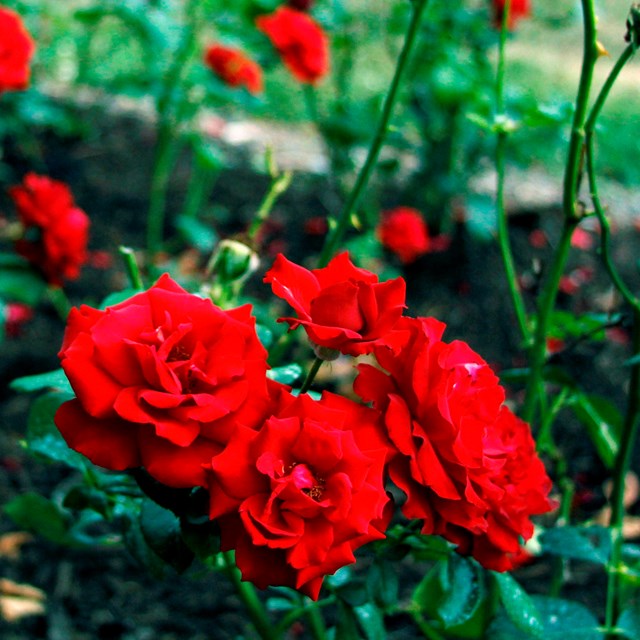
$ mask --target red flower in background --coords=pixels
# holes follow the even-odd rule
[[[516,25],[517,21],[523,18],[529,17],[531,13],[530,4],[530,0],[511,0],[510,10],[507,27],[511,31]],[[506,0],[492,0],[494,26],[497,28],[501,28],[506,4]]]
[[[374,354],[385,372],[370,365],[362,365],[354,387],[359,396],[383,412],[387,432],[397,451],[388,466],[391,479],[408,497],[401,510],[408,517],[423,520],[422,533],[440,535],[457,544],[460,553],[472,555],[488,569],[508,570],[519,553],[521,538],[528,539],[533,531],[530,516],[546,512],[553,506],[547,497],[551,483],[536,453],[528,426],[503,406],[504,391],[486,362],[464,342],[445,343],[441,339],[445,326],[433,318],[401,318],[396,327],[405,341],[394,350],[383,345],[374,347]]]
[[[257,94],[263,91],[263,80],[261,67],[240,50],[215,44],[208,47],[205,53],[205,61],[212,71],[231,87],[244,86],[251,94]]]
[[[398,256],[402,264],[408,264],[415,261],[419,257],[430,250],[430,239],[427,225],[422,215],[418,210],[408,207],[397,207],[383,213],[382,221],[378,228],[378,236],[383,246]]]
[[[328,73],[329,67],[329,50],[327,36],[319,25],[308,15],[300,11],[283,6],[277,9],[273,14],[257,17],[256,22],[257,27],[267,35],[280,55],[285,65],[298,81],[305,83],[315,83]]]
[[[85,212],[76,206],[69,188],[63,183],[44,176],[29,173],[25,177],[22,184],[9,189],[9,194],[16,205],[18,217],[24,228],[23,236],[16,243],[16,251],[39,269],[49,283],[59,286],[67,279],[76,279],[79,275],[81,266],[87,261],[87,247],[90,222]]]
[[[388,446],[381,432],[378,412],[343,398],[326,393],[319,402],[305,395],[295,398],[283,392],[273,414],[259,430],[237,428],[223,452],[212,458],[210,480],[210,517],[219,521],[221,535],[221,548],[226,551],[234,548],[236,561],[243,578],[262,588],[272,585],[291,586],[317,600],[323,577],[356,560],[352,552],[367,542],[383,538],[390,514],[385,509],[388,499],[383,484],[383,469]]]
[[[220,451],[239,424],[252,428],[261,423],[270,404],[266,375],[266,352],[258,340],[249,305],[227,311],[217,308],[212,302],[186,292],[165,274],[152,288],[116,305],[101,311],[84,305],[71,310],[59,358],[77,398],[62,404],[55,417],[55,423],[71,448],[83,454],[96,464],[114,471],[143,466],[156,480],[173,487],[189,487],[206,484],[202,465]]]
[[[264,282],[271,284],[274,294],[286,300],[297,313],[297,318],[284,317],[278,320],[288,322],[292,330],[302,325],[314,344],[354,356],[372,352],[375,342],[386,339],[401,315],[405,306],[405,282],[401,277],[380,284],[376,275],[366,270],[358,268],[349,260],[348,253],[344,252],[333,258],[326,268],[310,270],[289,261],[281,254],[277,256],[273,266],[265,275]]]
[[[26,89],[29,83],[30,75],[29,63],[35,49],[34,44],[19,15],[8,9],[0,6],[0,92]]]

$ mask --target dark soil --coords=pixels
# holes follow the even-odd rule
[[[253,637],[246,618],[224,577],[200,566],[182,575],[150,576],[122,549],[84,551],[57,548],[37,538],[25,544],[15,558],[0,555],[0,577],[41,588],[47,595],[45,615],[31,616],[10,624],[0,618],[0,637],[7,640],[172,640]],[[89,109],[80,114],[89,136],[65,140],[40,131],[41,164],[52,177],[68,182],[77,200],[92,218],[91,250],[116,255],[118,245],[142,247],[154,139],[152,126],[133,115],[106,118],[102,109]],[[427,255],[406,270],[411,315],[434,315],[448,324],[448,339],[463,338],[499,371],[523,365],[523,361],[496,245],[474,239],[460,221],[448,251]],[[57,354],[64,328],[50,304],[43,303],[19,336],[3,343],[0,365],[0,505],[27,490],[49,495],[70,476],[68,471],[30,458],[21,446],[30,398],[12,393],[7,386],[12,378],[58,368]],[[615,331],[618,340],[577,343],[555,357],[585,389],[604,395],[623,408],[627,372],[621,364],[628,357],[627,330],[624,321]],[[290,258],[301,261],[321,244],[317,237],[305,235],[304,219],[326,214],[326,202],[338,200],[335,194],[328,199],[324,177],[299,175],[273,214],[272,251],[285,250]],[[219,177],[212,203],[226,215],[218,221],[218,231],[229,234],[242,229],[260,203],[268,180],[242,169],[243,151],[235,149],[238,166]],[[607,475],[580,425],[569,415],[563,417],[556,437],[586,498],[576,516],[590,516],[604,504],[602,484]],[[519,270],[526,276],[526,285],[535,290],[538,267],[545,268],[548,249],[532,248],[529,233],[540,228],[556,239],[559,223],[557,210],[512,212],[512,233]],[[562,295],[562,306],[575,311],[620,311],[594,250],[574,250],[573,264],[592,268],[596,276],[572,295]],[[98,302],[103,296],[127,285],[117,257],[110,267],[87,266],[80,279],[67,287],[70,300]],[[602,614],[604,577],[585,566],[576,566],[563,593]],[[640,243],[639,234],[632,229],[619,229],[615,236],[615,258],[633,284],[638,284],[634,263]],[[543,560],[522,569],[519,575],[530,592],[546,593],[551,564]],[[187,176],[186,161],[179,165],[170,195],[169,210],[177,211],[184,195]],[[390,638],[418,637],[408,621],[401,617],[390,621]],[[12,150],[16,179],[31,168],[18,147]],[[14,526],[4,515],[0,521],[0,534],[15,530]],[[403,575],[416,575],[421,567],[400,566]],[[306,637],[303,627],[294,627],[290,637]],[[516,402],[521,392],[516,386],[511,391]]]

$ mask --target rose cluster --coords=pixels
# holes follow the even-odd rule
[[[324,576],[355,560],[354,552],[365,543],[383,538],[395,508],[386,488],[390,481],[407,496],[399,508],[406,518],[421,520],[423,533],[441,535],[488,568],[509,570],[534,529],[530,517],[551,510],[549,479],[535,449],[529,428],[504,405],[505,393],[488,364],[463,341],[443,342],[444,325],[433,318],[405,318],[405,284],[401,278],[385,282],[352,264],[347,254],[340,254],[324,268],[310,271],[279,256],[264,280],[293,307],[297,317],[279,318],[294,328],[302,325],[319,352],[374,356],[377,364],[360,364],[354,390],[366,404],[325,391],[318,400],[269,379],[266,349],[259,343],[249,306],[226,310],[182,289],[167,274],[148,290],[103,311],[84,306],[71,311],[60,355],[61,363],[77,396],[59,408],[54,420],[69,445],[97,464],[115,471],[143,467],[152,477],[170,487],[205,487],[210,495],[209,517],[219,524],[222,551],[233,550],[244,579],[260,587],[285,584],[317,599]]]
[[[24,178],[22,184],[9,188],[9,194],[14,202],[22,229],[20,237],[16,239],[15,245],[16,251],[41,271],[45,279],[51,284],[61,286],[65,280],[73,280],[79,276],[81,266],[87,261],[87,246],[90,221],[86,213],[76,205],[68,186],[61,182],[29,172]]]
[[[281,6],[271,14],[258,16],[255,22],[257,29],[265,34],[281,58],[285,66],[297,81],[304,84],[317,84],[328,72],[330,67],[328,38],[319,24],[306,12],[312,4],[309,0],[298,0],[289,2],[289,6]],[[232,87],[244,86],[251,94],[261,93],[263,88],[263,74],[261,66],[240,49],[215,42],[206,49],[204,58],[207,65],[223,82]]]

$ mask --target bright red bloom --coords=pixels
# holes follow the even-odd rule
[[[404,335],[404,343],[396,350],[383,346],[374,347],[374,354],[385,372],[370,365],[361,365],[355,384],[356,393],[383,412],[387,431],[397,453],[388,466],[391,479],[408,497],[401,510],[408,517],[423,520],[423,533],[440,535],[457,544],[460,553],[473,555],[485,568],[508,570],[519,553],[521,538],[528,539],[534,530],[529,517],[549,511],[553,505],[547,498],[551,483],[536,452],[528,425],[517,418],[502,404],[505,396],[497,378],[483,359],[462,341],[447,343],[441,340],[445,326],[437,320],[402,318],[395,328]]]
[[[5,91],[26,89],[29,83],[30,75],[29,63],[35,49],[34,44],[19,15],[8,9],[0,6],[0,93]]]
[[[208,47],[205,53],[205,61],[212,71],[231,87],[244,86],[251,94],[257,94],[263,91],[263,77],[261,67],[240,50],[215,44]]]
[[[430,239],[427,225],[421,213],[416,209],[401,206],[383,213],[382,221],[377,230],[380,241],[384,247],[395,253],[403,264],[408,264],[415,261],[419,257],[430,250]]]
[[[76,279],[79,275],[81,266],[88,260],[87,247],[90,222],[85,212],[76,206],[69,188],[63,183],[44,176],[28,173],[21,184],[8,190],[16,206],[19,219],[24,228],[24,234],[16,243],[16,250],[41,271],[48,282],[59,286],[67,279]]]
[[[289,261],[281,253],[277,257],[273,266],[265,275],[264,282],[271,284],[274,294],[286,300],[296,311],[298,318],[285,317],[278,320],[288,322],[292,330],[301,324],[314,344],[351,355],[370,353],[375,343],[386,338],[400,317],[405,306],[405,282],[401,277],[380,284],[376,275],[366,270],[358,268],[349,260],[348,253],[344,252],[335,257],[325,268],[310,271]]]
[[[251,428],[261,422],[270,404],[266,375],[266,352],[258,340],[249,305],[227,311],[218,308],[210,301],[188,293],[165,274],[152,288],[116,305],[101,311],[84,305],[71,311],[59,357],[77,398],[62,404],[55,417],[55,423],[71,448],[83,454],[96,464],[113,471],[143,466],[157,481],[173,487],[190,487],[205,484],[203,465],[220,451],[239,424]]]
[[[354,551],[367,542],[383,538],[390,513],[384,509],[388,499],[383,484],[383,469],[389,446],[382,435],[378,412],[328,392],[318,402],[305,395],[295,398],[283,392],[273,414],[258,431],[240,427],[235,431],[224,451],[212,459],[210,481],[210,518],[219,520],[222,550],[234,549],[237,564],[243,578],[262,588],[272,585],[291,586],[317,600],[323,577],[355,561]]]
[[[510,30],[514,29],[518,20],[531,16],[530,1],[528,0],[511,0],[510,9],[507,28]],[[506,0],[492,0],[494,26],[497,28],[501,28],[503,18],[506,4]]]
[[[308,15],[303,12],[282,5],[273,14],[257,17],[256,22],[257,27],[267,35],[280,55],[285,65],[298,81],[304,83],[316,83],[329,72],[329,49],[327,37],[321,27]]]

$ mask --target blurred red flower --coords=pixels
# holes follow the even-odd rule
[[[232,87],[244,86],[251,94],[257,94],[263,91],[263,80],[261,67],[240,50],[217,44],[213,44],[206,49],[205,56],[205,62],[222,81]]]
[[[8,9],[0,6],[0,92],[26,89],[29,83],[30,75],[29,63],[35,48],[34,44],[19,15]]]
[[[18,217],[24,228],[22,237],[15,242],[16,251],[23,256],[42,272],[46,280],[53,285],[61,286],[64,280],[75,279],[79,276],[81,266],[88,260],[87,247],[90,222],[85,212],[76,206],[69,188],[64,183],[29,172],[25,177],[22,184],[9,188],[9,194],[16,205]]]
[[[529,17],[531,13],[530,4],[530,0],[511,0],[510,10],[507,27],[511,30],[516,26],[517,21],[522,18]],[[493,13],[494,19],[494,26],[497,28],[501,28],[506,4],[506,0],[492,0]]]
[[[430,239],[427,225],[421,213],[413,208],[401,206],[387,211],[382,214],[382,221],[377,230],[379,239],[383,246],[396,255],[404,265],[415,261],[418,257],[428,252],[430,248]]]
[[[235,550],[235,558],[243,578],[262,588],[273,585],[294,587],[316,600],[325,576],[356,560],[353,552],[365,543],[382,538],[391,514],[385,507],[389,502],[383,483],[383,469],[388,447],[380,426],[378,412],[341,397],[326,392],[318,402],[305,394],[294,398],[287,392],[282,392],[270,418],[257,431],[238,426],[222,452],[211,459],[210,488],[210,517],[219,521],[222,550]]]
[[[285,65],[299,82],[314,84],[329,72],[329,50],[327,36],[319,25],[308,15],[300,11],[282,5],[274,13],[256,18],[256,26],[267,35],[280,55]]]
[[[282,254],[278,255],[272,267],[265,275],[264,282],[271,284],[274,294],[286,300],[297,313],[297,318],[285,317],[278,320],[288,322],[292,330],[302,325],[314,344],[355,356],[371,352],[376,341],[387,338],[405,308],[405,282],[401,277],[381,283],[375,274],[355,266],[345,251],[333,258],[325,268],[309,270],[288,260]]]
[[[534,530],[530,517],[550,510],[554,505],[547,497],[552,484],[535,450],[535,445],[528,426],[503,405],[505,394],[497,378],[485,361],[463,341],[447,343],[441,340],[445,325],[432,318],[405,318],[395,326],[405,341],[393,348],[382,345],[374,346],[374,354],[382,370],[370,365],[360,365],[354,388],[360,397],[382,412],[387,432],[397,452],[388,465],[391,480],[408,496],[401,510],[408,517],[423,520],[422,533],[439,535],[457,544],[459,553],[472,556],[487,568],[502,571],[512,568],[520,553],[521,540],[530,538]]]

